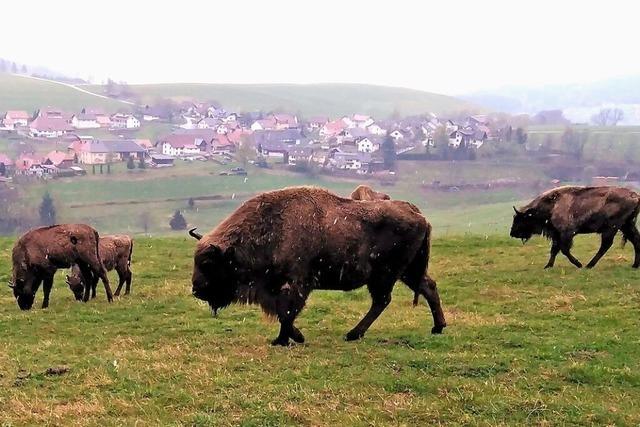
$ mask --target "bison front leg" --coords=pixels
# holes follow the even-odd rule
[[[550,257],[547,263],[544,268],[546,269],[551,268],[554,266],[557,255],[559,253],[560,249],[560,243],[558,239],[557,238],[553,238],[550,253]]]
[[[48,308],[50,295],[52,289],[53,283],[53,275],[48,275],[44,277],[43,284],[43,290],[44,296],[42,306],[43,309]]]
[[[117,270],[119,281],[118,285],[114,294],[117,298],[120,294],[122,288],[126,280],[126,272],[125,272],[121,270]]]
[[[622,231],[625,238],[631,242],[634,248],[634,262],[632,266],[634,268],[640,267],[640,233],[637,228],[634,222],[631,222],[623,227]]]
[[[286,284],[281,288],[276,300],[276,312],[281,325],[279,335],[272,341],[272,345],[288,346],[290,338],[299,343],[303,343],[305,339],[302,333],[293,324],[297,316],[304,307],[306,300],[306,293],[298,286]]]
[[[395,279],[389,283],[369,285],[368,287],[372,298],[372,304],[369,310],[361,321],[350,331],[346,334],[345,338],[347,341],[351,341],[359,339],[363,336],[371,325],[380,315],[384,311],[391,301],[391,293],[395,280]]]
[[[612,246],[616,232],[616,230],[607,231],[601,234],[601,245],[599,249],[593,258],[586,266],[587,269],[593,268],[602,257],[609,249]]]
[[[567,258],[572,264],[578,268],[582,268],[582,263],[576,258],[571,254],[570,250],[572,246],[573,239],[573,235],[568,236],[563,236],[560,243],[560,250]]]

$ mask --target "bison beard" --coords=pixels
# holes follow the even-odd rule
[[[360,338],[391,301],[391,292],[397,280],[401,280],[410,288],[427,299],[434,319],[433,333],[441,333],[446,325],[435,282],[426,274],[430,245],[430,226],[415,206],[405,202],[391,201],[359,202],[339,197],[321,189],[300,187],[265,193],[246,202],[209,234],[203,237],[193,230],[188,233],[199,241],[194,258],[193,285],[192,292],[194,296],[207,302],[214,313],[232,303],[259,304],[266,313],[277,317],[281,325],[279,335],[271,344],[288,345],[290,339],[302,343],[305,337],[293,324],[313,289],[353,290],[366,284],[373,300],[369,312],[346,336],[347,341]]]
[[[601,235],[601,246],[586,267],[593,268],[611,246],[618,231],[622,232],[624,241],[630,240],[634,247],[635,256],[633,267],[637,269],[640,265],[640,233],[635,225],[640,208],[640,195],[628,189],[616,187],[591,187],[565,186],[548,191],[537,197],[525,207],[519,210],[514,207],[515,212],[510,233],[511,237],[518,238],[524,242],[534,235],[541,234],[552,240],[550,256],[545,268],[553,267],[557,255],[560,251],[579,269],[583,264],[570,253],[575,234],[597,233]]]

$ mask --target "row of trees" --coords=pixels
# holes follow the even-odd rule
[[[0,72],[10,72],[15,74],[19,72],[20,70],[20,73],[25,74],[28,72],[26,65],[23,64],[20,66],[15,62],[10,61],[0,58]]]

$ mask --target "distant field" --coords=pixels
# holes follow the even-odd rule
[[[0,73],[0,113],[9,110],[25,110],[30,113],[38,108],[46,106],[54,106],[64,110],[76,112],[85,107],[102,108],[109,112],[113,112],[121,110],[130,110],[128,106],[113,100],[104,99],[80,92],[68,87],[54,83],[46,82],[4,73]]]
[[[442,113],[479,108],[457,98],[410,89],[356,84],[315,84],[303,85],[281,84],[175,84],[133,85],[132,89],[141,99],[142,103],[152,103],[160,98],[169,98],[178,101],[186,100],[217,101],[230,111],[287,111],[300,114],[304,116],[323,115],[334,117],[359,112],[383,118],[395,112],[404,115],[421,114],[429,112]],[[105,88],[101,86],[81,86],[96,93],[103,93]]]
[[[364,288],[354,292],[315,291],[297,322],[308,342],[288,348],[273,348],[268,343],[276,334],[277,324],[264,318],[257,307],[231,306],[213,319],[206,305],[189,296],[194,240],[182,238],[138,238],[133,256],[133,294],[108,305],[100,284],[97,299],[85,304],[75,302],[64,282],[64,271],[57,274],[49,309],[20,312],[6,285],[0,290],[0,421],[5,425],[188,425],[199,426],[232,425],[252,426],[421,425],[640,425],[640,374],[638,312],[640,293],[637,271],[630,268],[632,248],[615,245],[594,270],[576,270],[561,257],[553,270],[543,270],[549,243],[539,237],[523,247],[519,241],[496,237],[438,237],[434,240],[430,270],[438,284],[448,325],[441,337],[428,334],[432,320],[424,300],[417,309],[411,306],[412,294],[398,282],[393,301],[360,342],[345,342],[342,337],[366,312],[371,302]],[[11,238],[0,238],[0,283],[9,280]],[[596,251],[597,238],[580,237],[573,251],[583,261]],[[70,369],[65,375],[47,375],[46,370],[64,365]]]
[[[212,228],[247,198],[260,192],[296,185],[314,185],[324,187],[346,196],[359,184],[364,183],[386,192],[394,198],[411,201],[420,207],[433,223],[439,233],[474,233],[483,234],[506,231],[512,214],[511,206],[532,196],[537,190],[533,188],[509,188],[484,191],[443,192],[425,190],[421,185],[438,180],[445,184],[457,184],[490,180],[500,178],[520,178],[526,182],[544,178],[534,164],[502,165],[483,162],[401,162],[396,185],[383,187],[378,179],[338,179],[322,175],[314,177],[277,169],[267,170],[249,167],[249,176],[218,176],[219,172],[229,169],[237,164],[223,166],[212,162],[187,162],[178,160],[175,168],[156,170],[128,171],[123,164],[114,165],[111,175],[92,174],[92,167],[87,167],[89,175],[85,177],[67,178],[42,183],[28,184],[24,189],[26,203],[36,208],[44,192],[49,191],[54,198],[58,211],[58,220],[62,222],[88,222],[105,232],[117,232],[142,233],[144,223],[152,234],[175,234],[168,227],[169,216],[177,209],[182,210],[189,224],[206,229]],[[194,196],[220,196],[221,200],[197,201],[194,210],[187,209],[187,199]],[[118,204],[104,205],[113,201]]]

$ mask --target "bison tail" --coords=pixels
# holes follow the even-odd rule
[[[129,251],[128,258],[127,262],[129,267],[131,266],[132,255],[134,242],[133,243],[133,239],[130,239],[130,246]]]

